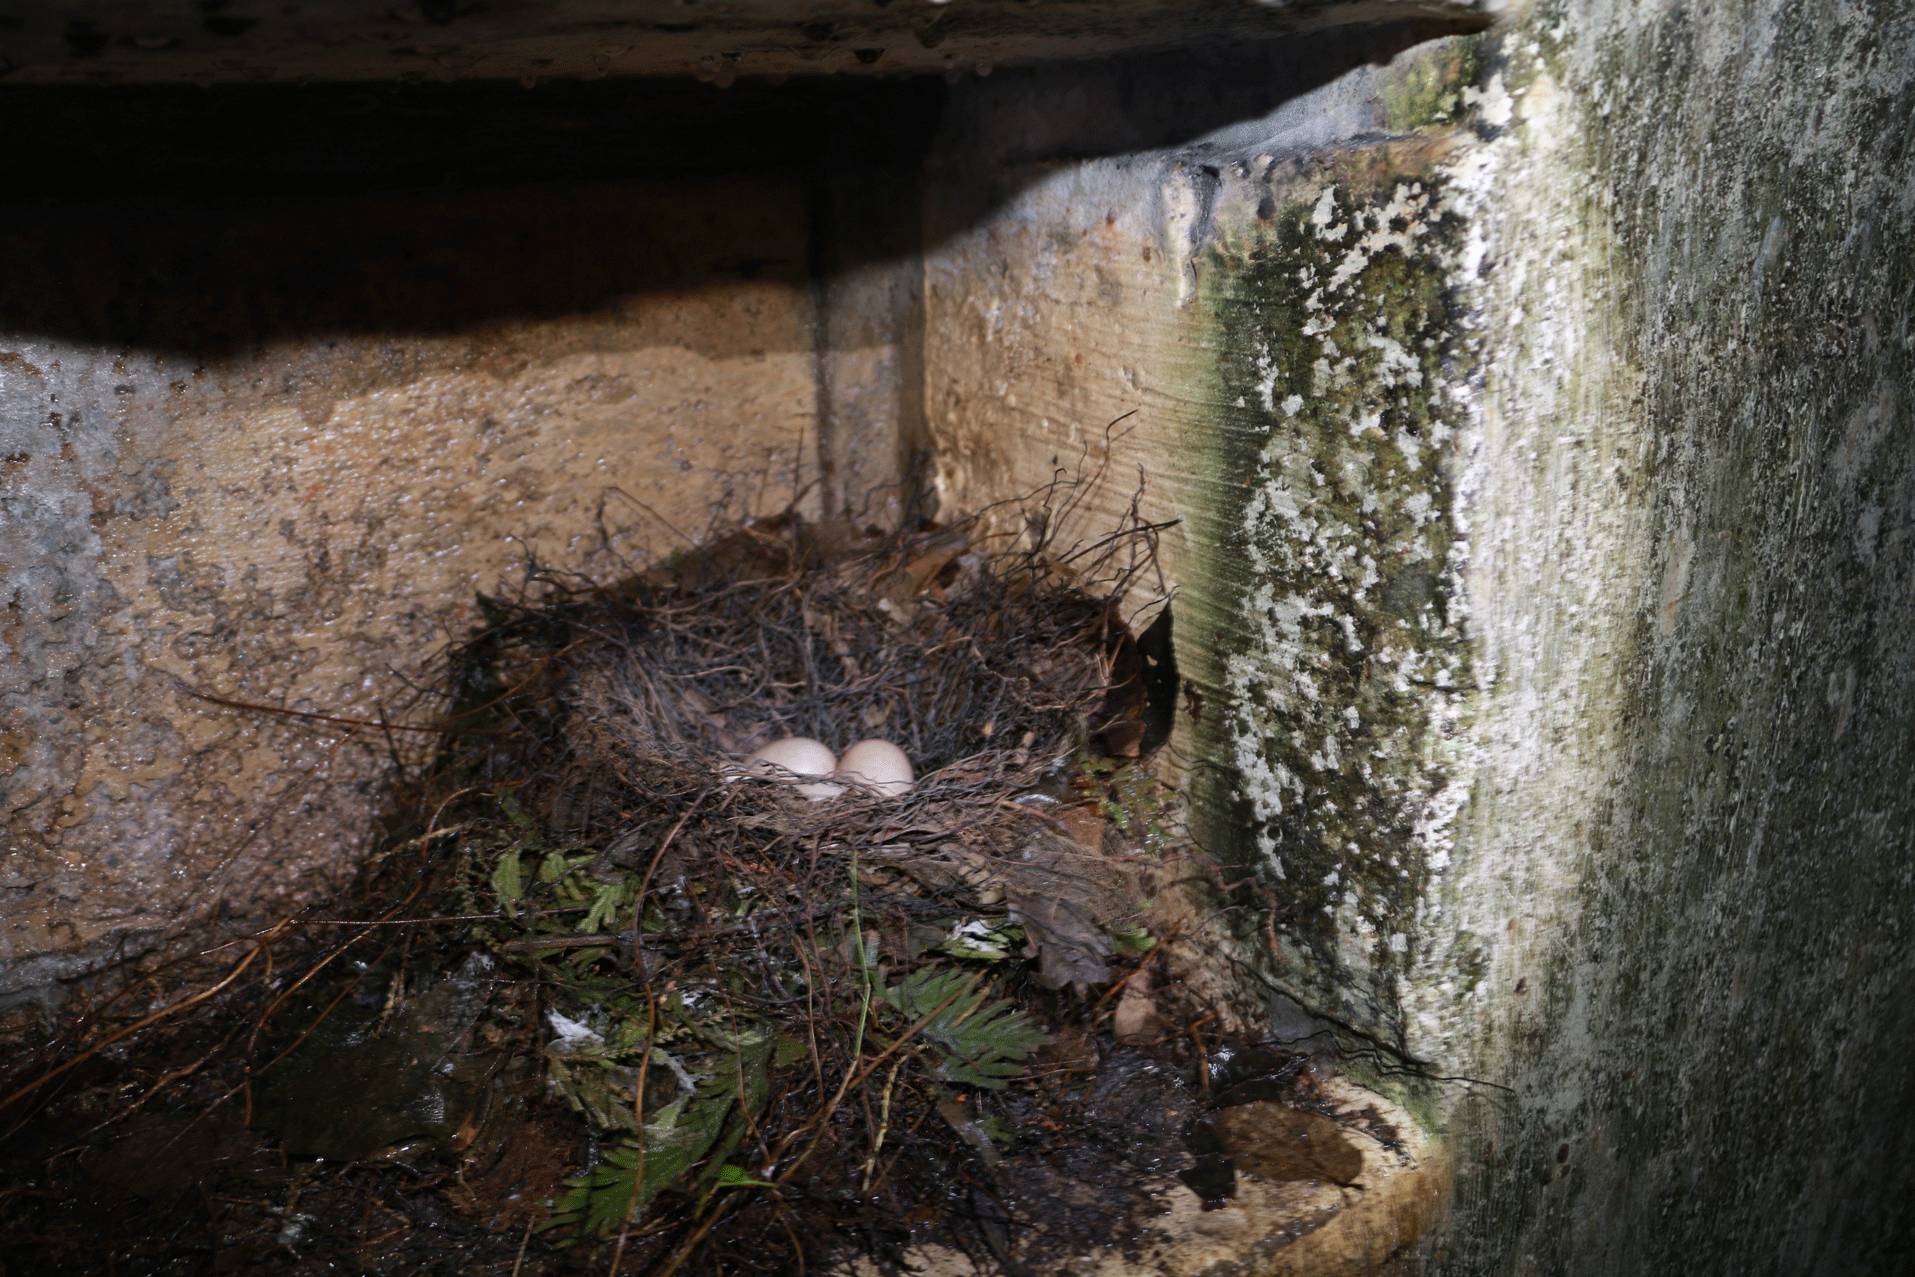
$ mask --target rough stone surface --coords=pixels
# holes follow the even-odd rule
[[[1915,381],[1915,174],[1905,122],[1915,115],[1915,16],[1906,4],[1686,6],[1646,2],[1542,5],[1495,46],[1476,125],[1488,138],[1467,175],[1482,255],[1471,288],[1487,358],[1481,393],[1482,449],[1466,481],[1483,509],[1471,589],[1477,643],[1496,676],[1481,707],[1484,770],[1450,876],[1429,903],[1435,929],[1472,940],[1482,964],[1446,977],[1471,986],[1458,1061],[1516,1088],[1509,1100],[1469,1114],[1456,1222],[1435,1266],[1449,1272],[1898,1272],[1915,1246],[1911,975],[1915,970],[1915,745],[1908,708],[1915,689],[1915,441],[1908,389]]]
[[[243,917],[311,895],[350,869],[377,808],[390,748],[411,757],[430,736],[238,711],[193,698],[193,692],[351,720],[432,718],[438,706],[413,684],[428,654],[469,624],[473,595],[521,580],[528,554],[563,568],[604,571],[700,532],[712,517],[778,510],[816,478],[817,360],[801,185],[764,179],[331,199],[15,206],[4,213],[11,270],[0,330],[0,784],[6,816],[0,892],[0,992],[24,989],[232,904]]]

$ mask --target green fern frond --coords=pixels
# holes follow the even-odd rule
[[[716,1174],[744,1137],[748,1122],[758,1114],[767,1099],[773,1042],[770,1034],[742,1040],[736,1056],[724,1059],[718,1071],[701,1082],[695,1094],[675,1100],[646,1122],[642,1172],[636,1138],[625,1137],[586,1172],[565,1182],[565,1190],[554,1203],[545,1228],[570,1228],[604,1237],[617,1232],[628,1218],[636,1222],[658,1192],[681,1185],[695,1166],[709,1158]]]
[[[1022,1063],[1048,1036],[1006,999],[987,1000],[987,992],[977,987],[981,978],[958,971],[920,970],[882,991],[886,1001],[913,1024],[937,1011],[919,1035],[937,1049],[942,1057],[938,1072],[948,1082],[998,1090],[1023,1073]]]

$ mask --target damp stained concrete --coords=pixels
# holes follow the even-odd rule
[[[1915,111],[1915,16],[1906,4],[1711,9],[1649,3],[1523,5],[1495,32],[1352,72],[1259,121],[1191,143],[1094,161],[1009,153],[994,175],[1021,193],[927,257],[927,410],[944,498],[971,507],[1062,471],[1103,469],[1078,518],[1106,526],[1129,508],[1166,523],[1163,561],[1189,693],[1175,746],[1194,786],[1193,830],[1295,907],[1236,937],[1270,984],[1436,1082],[1382,1079],[1449,1139],[1460,1170],[1451,1220],[1422,1258],[1436,1272],[1887,1271],[1910,1244],[1913,1013],[1896,993],[1915,972],[1915,762],[1912,743],[1915,455],[1907,388],[1915,371],[1915,184],[1903,122]]]
[[[981,177],[963,171],[981,147],[969,136],[938,193],[1003,182],[1020,189],[973,231],[934,241],[926,266],[926,399],[941,500],[980,509],[1054,476],[1083,481],[1062,537],[1092,537],[1130,511],[1161,525],[1160,562],[1185,689],[1170,757],[1186,783],[1195,838],[1234,867],[1253,871],[1265,904],[1233,940],[1273,989],[1399,1048],[1408,1048],[1401,985],[1412,963],[1419,903],[1450,845],[1447,824],[1466,790],[1458,760],[1474,673],[1457,600],[1468,540],[1457,532],[1454,462],[1468,419],[1455,391],[1468,372],[1450,266],[1463,246],[1462,221],[1443,195],[1454,130],[1392,126],[1409,105],[1460,111],[1466,56],[1453,42],[1311,87],[1271,115],[1185,145],[1086,163],[1049,162],[1023,154],[1014,94],[1033,112],[1048,104],[1043,86],[980,88],[974,114],[1006,137],[1007,160]],[[1101,84],[1080,90],[1096,111]]]
[[[1448,1272],[1892,1272],[1915,1243],[1911,1007],[1900,991],[1915,971],[1915,744],[1909,707],[1915,688],[1915,442],[1908,388],[1915,379],[1915,174],[1905,122],[1915,113],[1915,12],[1907,5],[1581,3],[1539,6],[1495,45],[1478,112],[1486,142],[1463,177],[1482,254],[1465,279],[1487,368],[1479,393],[1484,444],[1462,482],[1485,496],[1471,587],[1477,644],[1498,673],[1478,713],[1486,768],[1459,827],[1454,866],[1426,906],[1446,934],[1481,936],[1465,1011],[1441,1009],[1442,967],[1419,971],[1423,1015],[1451,1024],[1458,1059],[1515,1089],[1464,1114],[1456,1222],[1433,1267]]]

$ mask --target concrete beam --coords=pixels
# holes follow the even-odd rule
[[[1274,4],[1235,0],[1166,5],[1130,0],[902,0],[806,0],[552,0],[542,3],[463,4],[456,0],[316,0],[295,6],[249,0],[210,5],[179,0],[67,0],[27,9],[0,29],[0,73],[8,82],[113,84],[592,78],[611,76],[685,76],[725,85],[743,77],[836,75],[879,76],[972,71],[1177,47],[1212,48],[1340,25],[1416,21],[1441,26],[1478,18],[1477,0],[1321,0]]]

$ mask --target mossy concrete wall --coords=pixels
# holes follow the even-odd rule
[[[1539,7],[1489,50],[1508,91],[1476,116],[1487,139],[1471,162],[1472,218],[1486,253],[1469,285],[1485,356],[1477,477],[1485,517],[1471,589],[1479,651],[1498,673],[1479,710],[1486,766],[1450,873],[1430,903],[1484,946],[1471,1066],[1513,1087],[1513,1095],[1467,1112],[1455,1225],[1436,1256],[1442,1272],[1899,1272],[1914,1249],[1915,1007],[1907,996],[1915,961],[1915,387],[1915,13],[1907,3],[1685,5],[1644,2]]]
[[[1915,974],[1915,539],[1915,173],[1904,123],[1915,113],[1915,33],[1908,4],[1685,6],[1645,2],[1523,8],[1494,36],[1439,46],[1311,88],[1275,112],[1186,144],[1089,162],[1006,147],[989,213],[927,257],[926,406],[946,499],[973,507],[1107,460],[1100,486],[1074,513],[1090,528],[1125,511],[1180,521],[1162,541],[1187,695],[1172,750],[1191,786],[1193,830],[1253,879],[1259,902],[1227,927],[1271,982],[1386,1048],[1371,1061],[1448,1078],[1413,1087],[1427,1119],[1446,1124],[1460,1175],[1451,1225],[1423,1258],[1439,1272],[1888,1272],[1911,1245],[1914,1013],[1902,992]]]
[[[933,197],[990,206],[985,215],[933,205],[926,274],[926,403],[942,499],[961,508],[984,508],[1060,477],[1074,485],[1063,540],[1097,537],[1130,510],[1164,527],[1158,564],[1172,607],[1184,696],[1166,765],[1186,782],[1191,830],[1239,884],[1232,912],[1208,918],[1213,937],[1258,970],[1257,1015],[1276,989],[1397,1051],[1420,1051],[1404,988],[1427,949],[1422,903],[1450,855],[1453,818],[1469,787],[1466,748],[1474,676],[1461,599],[1469,546],[1456,485],[1471,427],[1469,344],[1451,270],[1465,250],[1465,225],[1445,193],[1458,137],[1436,117],[1461,112],[1471,46],[1449,42],[1381,70],[1363,65],[1327,82],[1299,73],[1284,106],[1177,146],[1085,162],[1034,157],[1017,120],[1100,106],[1099,84],[1060,102],[1040,86],[991,88],[959,108],[961,149]],[[988,154],[993,124],[1011,139],[1004,161],[980,175],[960,167]]]

